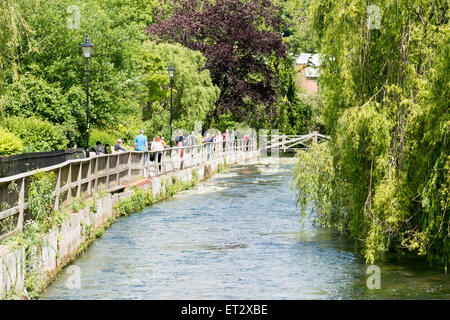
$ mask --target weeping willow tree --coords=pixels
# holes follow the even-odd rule
[[[6,83],[19,80],[19,70],[20,58],[24,55],[33,50],[33,46],[30,40],[34,32],[25,19],[22,8],[16,1],[8,0],[0,0],[0,96]],[[0,100],[0,113],[3,109],[1,98]],[[27,51],[23,50],[24,45],[28,47]]]
[[[450,160],[448,138],[450,123],[448,102],[450,65],[449,48],[448,2],[436,0],[388,0],[368,2],[361,0],[320,0],[311,3],[309,12],[323,57],[323,69],[320,79],[321,93],[325,107],[323,111],[327,127],[332,137],[331,142],[316,147],[309,153],[302,153],[294,171],[298,199],[304,214],[310,201],[314,202],[316,221],[324,226],[335,227],[348,231],[362,249],[367,262],[373,262],[385,251],[394,248],[408,249],[438,262],[447,268],[450,252],[450,215],[448,211]]]

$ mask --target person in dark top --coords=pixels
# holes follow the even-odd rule
[[[111,148],[109,144],[105,144],[104,148],[105,152],[105,154],[111,154],[112,150],[111,152]]]
[[[180,146],[178,145],[180,141],[182,143],[183,143],[184,137],[181,130],[177,132],[179,133],[178,134],[176,138],[175,139],[175,146]]]
[[[125,151],[126,151],[122,146],[122,140],[120,139],[118,139],[116,144],[115,145],[114,149],[115,149],[116,152]]]
[[[95,146],[94,148],[95,152],[97,155],[101,154],[105,154],[105,151],[100,141],[97,141]]]
[[[205,140],[204,139],[204,143],[212,143],[214,140],[214,136],[207,136]]]
[[[207,160],[209,160],[211,155],[211,145],[214,141],[214,137],[216,136],[213,135],[211,136],[207,136],[205,140],[204,141],[205,144],[207,144]]]

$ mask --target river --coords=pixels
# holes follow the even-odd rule
[[[438,268],[432,267],[423,259],[405,254],[389,254],[376,264],[380,269],[380,289],[368,289],[367,284],[367,266],[361,256],[354,249],[352,241],[346,236],[332,230],[327,230],[302,221],[290,185],[293,159],[282,159],[279,168],[263,162],[235,166],[198,185],[195,189],[179,193],[172,199],[159,203],[126,217],[122,217],[73,264],[78,272],[70,273],[65,270],[49,286],[40,299],[450,299],[450,276]],[[80,274],[80,288],[73,288],[73,276]]]

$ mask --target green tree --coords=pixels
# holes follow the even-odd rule
[[[297,55],[303,52],[313,53],[317,51],[318,46],[317,41],[314,37],[314,33],[313,24],[309,16],[310,14],[309,7],[312,0],[274,0],[274,2],[279,4],[283,9],[283,17],[286,22],[286,27],[283,33],[283,40],[288,46],[288,52],[294,55]]]
[[[167,70],[171,62],[176,70],[173,87],[173,128],[182,128],[192,130],[197,119],[203,122],[219,97],[220,91],[218,87],[212,84],[209,70],[205,69],[205,59],[200,52],[194,51],[177,44],[158,43],[146,41],[138,52],[137,58],[140,62],[143,71],[142,80],[145,86],[145,90],[141,96],[144,105],[143,118],[146,122],[147,133],[152,136],[158,134],[169,135],[170,109],[170,91],[169,78]]]
[[[447,265],[450,255],[448,202],[449,198],[449,155],[448,134],[450,123],[448,108],[449,94],[449,48],[448,1],[375,1],[381,14],[379,27],[370,27],[369,21],[372,17],[369,13],[367,3],[361,0],[341,1],[311,1],[310,14],[320,46],[320,51],[324,56],[320,81],[325,108],[323,112],[327,128],[333,138],[329,145],[334,173],[342,188],[325,188],[328,192],[323,195],[334,202],[323,214],[340,215],[345,222],[345,227],[361,246],[367,260],[372,263],[381,252],[396,246],[406,248]],[[343,208],[338,200],[346,197],[347,203]]]
[[[12,4],[7,1],[9,13],[14,7],[16,33],[5,17],[0,26],[6,36],[2,36],[8,44],[13,38],[17,40],[4,58],[6,67],[1,74],[6,94],[0,99],[2,113],[7,116],[19,114],[21,109],[25,110],[25,116],[33,115],[45,118],[57,124],[65,124],[69,128],[73,128],[70,139],[83,143],[79,132],[85,132],[85,62],[81,54],[80,46],[85,37],[85,33],[89,32],[91,40],[95,44],[94,54],[90,62],[90,75],[91,121],[93,127],[106,128],[115,126],[130,117],[140,119],[141,107],[135,98],[135,89],[141,85],[139,81],[139,66],[133,64],[132,58],[135,48],[139,47],[143,38],[143,26],[136,23],[128,23],[113,15],[104,2],[95,0],[83,1],[58,0],[54,1],[38,1],[18,0]],[[77,6],[80,10],[80,28],[70,28],[67,21],[74,18],[66,10],[71,6]],[[20,60],[13,58],[20,55]],[[128,2],[127,11],[131,9]]]

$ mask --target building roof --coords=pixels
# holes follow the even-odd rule
[[[306,65],[306,76],[309,78],[318,78],[320,73],[319,66],[320,68],[321,62],[321,58],[319,54],[303,53],[301,53],[296,59],[296,64],[299,65]]]
[[[319,67],[321,63],[320,62],[320,58],[319,54],[303,53],[301,53],[298,57],[297,55],[296,61],[297,65],[307,65],[315,67]]]

